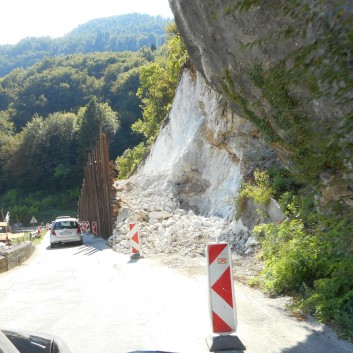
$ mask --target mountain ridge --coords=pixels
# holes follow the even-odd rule
[[[0,78],[17,68],[26,68],[47,57],[52,57],[71,54],[112,51],[110,52],[133,51],[137,51],[144,47],[159,47],[166,41],[165,27],[171,23],[171,19],[163,18],[160,16],[152,16],[145,14],[140,14],[135,13],[131,14],[94,19],[82,24],[63,36],[58,38],[44,37],[31,37],[25,38],[14,45],[0,45]]]

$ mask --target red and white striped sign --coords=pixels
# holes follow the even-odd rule
[[[84,221],[85,232],[88,234],[89,234],[91,230],[90,227],[90,222],[88,221]],[[93,227],[93,224],[92,225]]]
[[[92,232],[95,238],[96,237],[98,236],[97,223],[97,222],[93,221],[92,224]]]
[[[129,236],[131,240],[132,253],[134,254],[138,254],[141,252],[140,241],[139,231],[138,227],[136,223],[129,223],[129,227],[130,231],[129,232]]]
[[[234,295],[234,287],[231,263],[231,254],[229,244],[221,242],[219,243],[210,243],[206,246],[206,250],[208,267],[209,295],[210,310],[213,334],[229,334],[236,331],[237,327],[237,319]]]
[[[89,234],[90,232],[90,225],[89,221],[80,221],[79,223],[81,230],[81,232]]]

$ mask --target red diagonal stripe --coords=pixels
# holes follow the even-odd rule
[[[233,332],[233,329],[220,318],[216,313],[212,311],[213,330],[214,333],[218,333]]]
[[[228,244],[213,244],[208,246],[209,252],[208,256],[209,260],[209,266],[215,260],[227,245]]]
[[[137,248],[132,247],[132,253],[135,253],[133,254],[138,253],[139,253],[139,250],[135,249]]]
[[[131,224],[133,223],[129,224],[130,232],[132,230],[135,225],[136,224]]]
[[[232,307],[233,307],[233,303],[232,286],[230,267],[229,266],[217,281],[216,281],[212,287],[213,290],[220,296]]]
[[[131,241],[132,239],[135,243],[139,244],[139,239],[138,232],[137,232],[131,237]]]

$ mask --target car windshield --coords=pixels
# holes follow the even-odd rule
[[[56,222],[54,226],[54,229],[74,229],[78,228],[78,225],[76,221],[68,221],[64,220],[62,221]]]

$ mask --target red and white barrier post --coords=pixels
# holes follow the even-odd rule
[[[92,224],[92,232],[94,237],[97,237],[98,236],[97,223],[98,222],[93,221]]]
[[[206,246],[206,252],[208,268],[209,300],[209,305],[211,320],[213,334],[207,339],[207,343],[211,352],[229,350],[244,350],[245,348],[239,338],[234,334],[237,329],[237,318],[234,291],[234,286],[232,270],[232,262],[229,244],[224,242],[210,243]]]
[[[129,235],[131,242],[131,244],[132,252],[130,256],[133,257],[140,257],[141,255],[141,249],[140,242],[139,229],[136,223],[129,223],[129,227],[130,231],[129,230]]]
[[[91,230],[90,227],[90,223],[89,221],[85,221],[85,232],[88,234],[90,234]],[[92,223],[92,229],[93,227],[93,221]],[[93,233],[93,230],[92,231]]]

